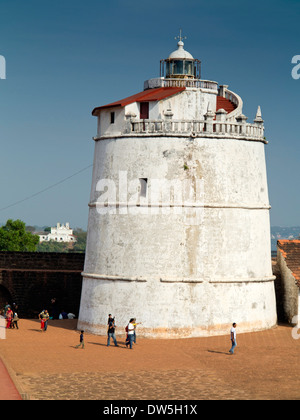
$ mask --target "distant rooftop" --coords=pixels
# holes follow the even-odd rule
[[[296,281],[297,286],[300,288],[300,240],[278,240],[277,245],[278,249],[281,253],[286,262],[287,266],[291,271]]]

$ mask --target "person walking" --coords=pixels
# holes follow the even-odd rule
[[[118,347],[118,346],[115,334],[115,330],[116,326],[115,325],[115,321],[111,314],[109,314],[108,323],[108,329],[107,333],[108,335],[107,342],[107,346],[110,346],[110,339],[112,338],[116,347]]]
[[[134,332],[135,328],[134,323],[134,318],[131,318],[127,327],[127,334],[126,347],[130,346],[130,350],[131,349],[133,348],[134,336]]]
[[[228,351],[232,354],[234,354],[234,349],[235,349],[237,345],[236,338],[236,330],[237,324],[235,323],[233,323],[230,332],[230,337],[232,345],[231,349]]]
[[[12,328],[12,325],[11,325],[13,317],[13,312],[10,306],[8,306],[8,308],[6,312],[6,327],[7,329]]]
[[[134,336],[133,341],[135,345],[136,343],[136,326],[141,324],[142,323],[137,323],[136,320],[136,318],[133,319],[134,330],[134,334],[133,334]]]
[[[49,314],[47,310],[45,309],[39,314],[39,318],[41,321],[41,327],[42,331],[46,332],[47,331],[47,327],[49,318]]]
[[[12,321],[12,328],[16,328],[19,329],[18,324],[19,318],[17,312],[14,312],[14,315]]]
[[[81,346],[82,349],[84,349],[84,331],[82,330],[81,329],[80,340],[79,344],[75,346],[75,348],[79,348]]]

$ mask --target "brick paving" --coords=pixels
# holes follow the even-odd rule
[[[21,396],[18,391],[6,367],[1,359],[0,360],[0,400],[22,400]]]
[[[38,320],[20,320],[18,330],[8,330],[6,340],[0,340],[0,357],[9,368],[10,375],[22,399],[39,400],[217,400],[300,399],[300,340],[292,337],[292,327],[281,326],[265,331],[237,335],[238,346],[233,356],[228,353],[230,346],[229,336],[167,340],[139,338],[133,350],[127,349],[124,344],[124,336],[118,337],[119,347],[106,347],[106,337],[85,334],[85,349],[75,348],[79,341],[79,333],[76,329],[77,320],[49,321],[48,332],[41,332]],[[4,375],[0,374],[0,390],[3,389]]]

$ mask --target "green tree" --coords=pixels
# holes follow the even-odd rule
[[[27,251],[34,252],[39,242],[39,236],[26,231],[25,223],[18,219],[16,220],[9,219],[4,226],[0,227],[0,251]]]
[[[68,243],[63,242],[59,242],[52,240],[48,241],[45,241],[38,244],[37,248],[37,252],[63,252],[67,253],[68,251]]]
[[[80,228],[78,228],[74,230],[74,234],[76,237],[76,242],[74,243],[72,251],[75,252],[85,252],[86,246],[87,232]]]

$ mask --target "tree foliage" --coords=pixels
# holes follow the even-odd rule
[[[0,227],[0,251],[29,251],[31,252],[36,251],[37,246],[39,242],[39,236],[35,235],[30,232],[26,231],[25,223],[19,219],[15,220],[9,219],[4,226]]]
[[[76,252],[85,252],[86,246],[87,232],[80,228],[78,228],[74,230],[74,235],[75,235],[77,240],[76,241],[73,247],[73,251]]]
[[[68,243],[64,242],[59,242],[52,240],[48,241],[45,241],[38,244],[37,248],[37,252],[65,252],[65,253],[69,252],[69,250]]]

